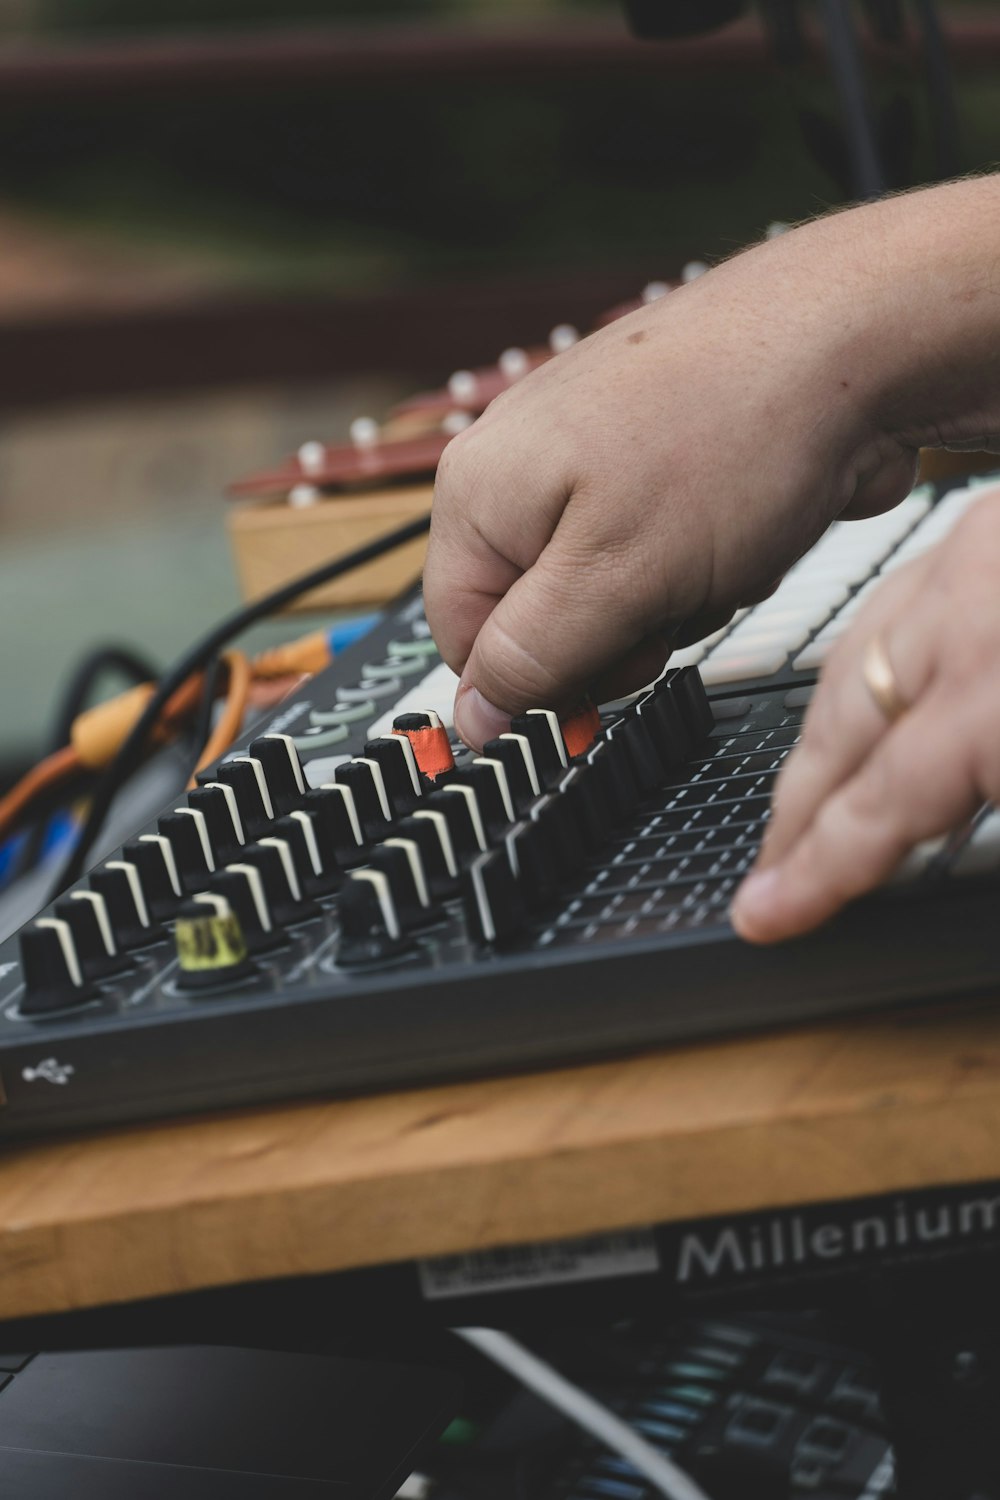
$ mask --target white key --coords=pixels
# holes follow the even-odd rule
[[[777,646],[771,645],[724,657],[718,652],[714,653],[702,664],[700,671],[703,682],[708,686],[737,681],[755,677],[772,675],[785,663],[788,653],[783,643]]]

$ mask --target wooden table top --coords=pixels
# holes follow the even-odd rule
[[[874,1017],[780,1034],[699,1045],[598,1065],[370,1097],[265,1108],[6,1146],[0,1164],[0,1319],[59,1311],[266,1278],[321,1272],[615,1228],[1000,1177],[1000,1004],[981,1002]]]

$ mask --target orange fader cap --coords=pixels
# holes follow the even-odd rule
[[[438,715],[433,712],[403,714],[393,721],[393,733],[407,738],[411,746],[418,769],[424,776],[433,781],[454,768],[454,759],[447,730],[443,726]]]
[[[595,705],[588,700],[585,701],[568,715],[560,719],[560,725],[567,752],[571,759],[583,754],[592,747],[601,730],[600,716]]]

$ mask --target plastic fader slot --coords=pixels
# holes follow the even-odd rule
[[[890,512],[867,521],[834,523],[817,544],[791,569],[774,594],[750,610],[739,611],[731,625],[670,657],[673,665],[698,665],[706,686],[772,675],[830,619],[839,619],[852,590],[865,583],[922,520],[931,506],[930,490],[920,490]],[[802,668],[817,664],[800,658],[794,664]]]

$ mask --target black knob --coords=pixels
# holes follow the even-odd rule
[[[216,867],[205,815],[201,811],[190,808],[179,808],[160,817],[157,824],[159,833],[169,841],[173,853],[175,866],[183,888],[187,892],[203,889],[208,878]]]
[[[357,814],[365,839],[376,842],[386,831],[393,818],[393,811],[384,782],[381,769],[376,762],[365,758],[355,758],[337,767],[334,776],[335,784],[347,786],[353,794]]]
[[[373,761],[380,767],[387,795],[395,817],[404,816],[415,809],[422,797],[423,792],[419,772],[413,751],[406,736],[392,734],[369,741],[364,746],[365,758]]]
[[[471,788],[474,792],[487,843],[492,845],[500,839],[514,820],[514,811],[503,765],[481,757],[457,769],[449,788],[463,786]]]
[[[248,956],[246,941],[238,918],[226,898],[218,894],[204,893],[185,899],[177,913],[175,933],[178,961],[178,984],[183,990],[196,991],[230,985],[253,975],[254,967]]]
[[[249,755],[262,765],[275,817],[300,809],[308,789],[296,745],[292,737],[285,734],[267,734],[252,741],[249,747]]]
[[[300,885],[291,848],[285,840],[269,836],[244,848],[235,866],[252,865],[259,871],[273,922],[282,927],[295,924],[318,914],[318,908],[305,895]]]
[[[232,786],[223,782],[210,782],[188,793],[188,806],[203,814],[216,866],[220,867],[238,857],[240,851],[247,841],[235,791]]]
[[[154,920],[147,904],[138,868],[128,860],[112,860],[93,870],[89,877],[90,888],[104,897],[117,946],[126,949],[143,948],[163,939],[163,928]]]
[[[316,820],[317,834],[324,860],[332,859],[340,866],[347,868],[360,864],[366,856],[367,844],[352,789],[345,785],[329,783],[309,792],[303,808]]]
[[[56,917],[39,918],[22,932],[20,943],[25,989],[20,1002],[20,1012],[26,1016],[38,1016],[85,1003],[94,997],[94,988],[84,977],[71,930],[66,922]]]
[[[427,882],[432,900],[448,899],[456,893],[458,885],[459,867],[453,851],[447,820],[442,812],[420,807],[415,814],[402,820],[397,826],[399,837],[414,841],[419,849]]]
[[[206,893],[223,897],[237,918],[248,952],[254,954],[266,952],[280,946],[286,941],[281,928],[273,916],[261,873],[255,863],[238,863],[212,874]]]
[[[462,896],[467,925],[476,940],[491,945],[505,942],[520,933],[526,924],[527,915],[522,895],[504,849],[480,855],[470,863],[463,875]]]
[[[560,882],[558,864],[545,830],[529,819],[514,826],[509,832],[504,842],[504,848],[510,867],[518,882],[526,908],[531,914],[546,906],[555,896]]]
[[[698,670],[695,666],[672,668],[668,666],[659,682],[656,686],[671,693],[677,701],[696,746],[702,743],[715,726],[714,715]]]
[[[551,853],[559,880],[565,883],[579,874],[585,858],[585,850],[581,835],[574,821],[572,806],[558,794],[550,794],[537,801],[531,809],[531,819],[538,827]]]
[[[599,778],[593,767],[583,762],[570,770],[559,786],[558,793],[570,810],[572,819],[588,852],[593,853],[600,849],[610,836],[613,825],[610,807],[599,783]]]
[[[332,849],[322,844],[320,816],[315,813],[298,810],[277,820],[273,826],[273,836],[285,842],[289,847],[301,890],[307,898],[329,895],[339,889],[344,877],[343,872]]]
[[[643,797],[662,783],[665,774],[656,748],[649,734],[645,721],[634,714],[628,714],[611,725],[606,732],[607,741],[614,747],[622,746],[629,758],[638,792]]]
[[[638,803],[639,795],[635,779],[631,758],[622,743],[604,739],[597,744],[587,757],[587,764],[596,769],[599,784],[611,807],[615,823],[621,822],[632,816]]]
[[[213,780],[231,787],[235,795],[245,840],[252,841],[267,832],[275,815],[271,801],[263,766],[260,761],[252,757],[244,756],[222,762],[217,768]]]
[[[669,774],[679,768],[694,752],[695,739],[685,720],[680,704],[668,687],[657,685],[642,697],[636,705],[636,714],[646,725],[655,744],[665,773]]]
[[[551,788],[566,771],[568,760],[557,716],[550,710],[530,710],[511,720],[511,732],[523,735],[530,744],[539,781],[544,788]]]
[[[489,848],[489,843],[479,807],[475,790],[467,785],[451,783],[447,786],[435,791],[427,800],[428,806],[443,813],[448,820],[449,829],[455,854],[460,864]]]
[[[389,879],[382,870],[365,869],[352,872],[337,899],[340,930],[337,957],[338,963],[345,965],[371,964],[384,962],[408,951],[412,943],[400,924]]]
[[[161,834],[146,834],[125,845],[123,851],[124,858],[136,866],[149,911],[154,922],[162,922],[172,918],[183,895],[183,889],[170,840]]]
[[[111,919],[104,898],[95,891],[73,890],[55,906],[55,916],[66,923],[72,936],[84,980],[102,979],[132,968],[132,961],[116,942]]]
[[[509,791],[516,814],[522,815],[536,796],[540,795],[541,788],[529,742],[525,737],[511,733],[507,733],[486,743],[483,752],[484,758],[497,761],[504,767]]]
[[[430,889],[417,841],[393,836],[377,846],[372,852],[370,867],[385,874],[388,879],[400,925],[405,932],[438,920],[439,911],[432,905]]]

